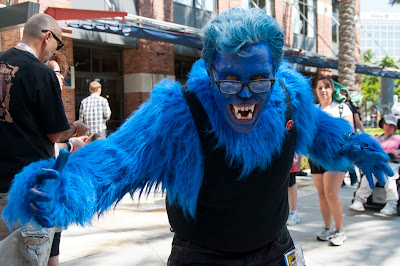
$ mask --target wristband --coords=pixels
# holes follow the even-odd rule
[[[71,150],[70,153],[74,152],[75,150],[75,149],[74,145],[70,142],[69,142],[71,146]]]
[[[78,131],[78,126],[77,125],[73,123],[73,125],[74,125],[76,129],[74,134],[71,136],[74,137],[77,135]]]
[[[72,152],[72,143],[68,142],[66,142],[67,148],[70,153]]]

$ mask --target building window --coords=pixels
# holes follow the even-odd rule
[[[274,1],[272,0],[249,0],[248,4],[249,8],[259,8],[263,10],[266,14],[272,17],[274,16],[274,10],[273,5],[274,7]]]
[[[339,43],[339,1],[337,0],[332,0],[332,42]]]
[[[293,4],[293,25],[295,34],[302,34],[312,38],[316,37],[315,36],[316,6],[316,0],[295,0]]]
[[[173,0],[173,2],[191,7],[196,7],[196,8],[211,12],[215,12],[216,10],[216,1],[218,0]]]

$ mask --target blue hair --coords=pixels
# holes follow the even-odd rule
[[[265,41],[270,49],[273,55],[275,65],[276,69],[281,62],[283,55],[284,35],[280,25],[273,19],[264,13],[261,9],[255,8],[250,9],[232,8],[220,14],[203,28],[203,44],[202,57],[209,67],[216,52],[221,53],[238,53],[242,47],[254,43],[261,41]]]

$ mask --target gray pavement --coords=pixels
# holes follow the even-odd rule
[[[130,197],[125,197],[115,210],[109,212],[93,223],[92,227],[83,228],[77,227],[72,227],[62,233],[60,253],[60,260],[63,265],[166,265],[171,248],[172,234],[169,230],[169,226],[162,195],[157,193],[139,202],[136,196],[133,201]],[[301,243],[304,253],[307,266],[336,265],[400,265],[400,216],[390,217],[382,215],[377,211],[368,210],[362,213],[355,213],[348,210],[355,188],[351,186],[343,187],[340,191],[344,209],[344,226],[348,239],[342,246],[338,247],[329,246],[327,242],[316,241],[316,235],[321,229],[323,223],[319,209],[318,196],[310,175],[305,177],[296,177],[299,188],[298,198],[301,223],[288,227],[295,243]]]

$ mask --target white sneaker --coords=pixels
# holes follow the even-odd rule
[[[396,215],[397,213],[397,204],[392,202],[388,202],[380,211],[380,213],[387,215]]]
[[[329,228],[329,227],[325,225],[324,224],[323,229],[317,236],[317,239],[321,241],[327,241],[332,238],[334,234],[334,230]]]
[[[365,209],[364,204],[357,200],[354,200],[354,201],[349,207],[350,210],[360,212],[365,211]]]
[[[347,237],[345,233],[339,229],[336,229],[334,232],[334,234],[331,239],[330,244],[335,246],[339,246],[343,244],[346,239],[347,241]]]
[[[294,225],[300,222],[300,220],[299,215],[297,211],[293,212],[291,211],[289,214],[288,220],[287,220],[286,224],[289,225]]]

